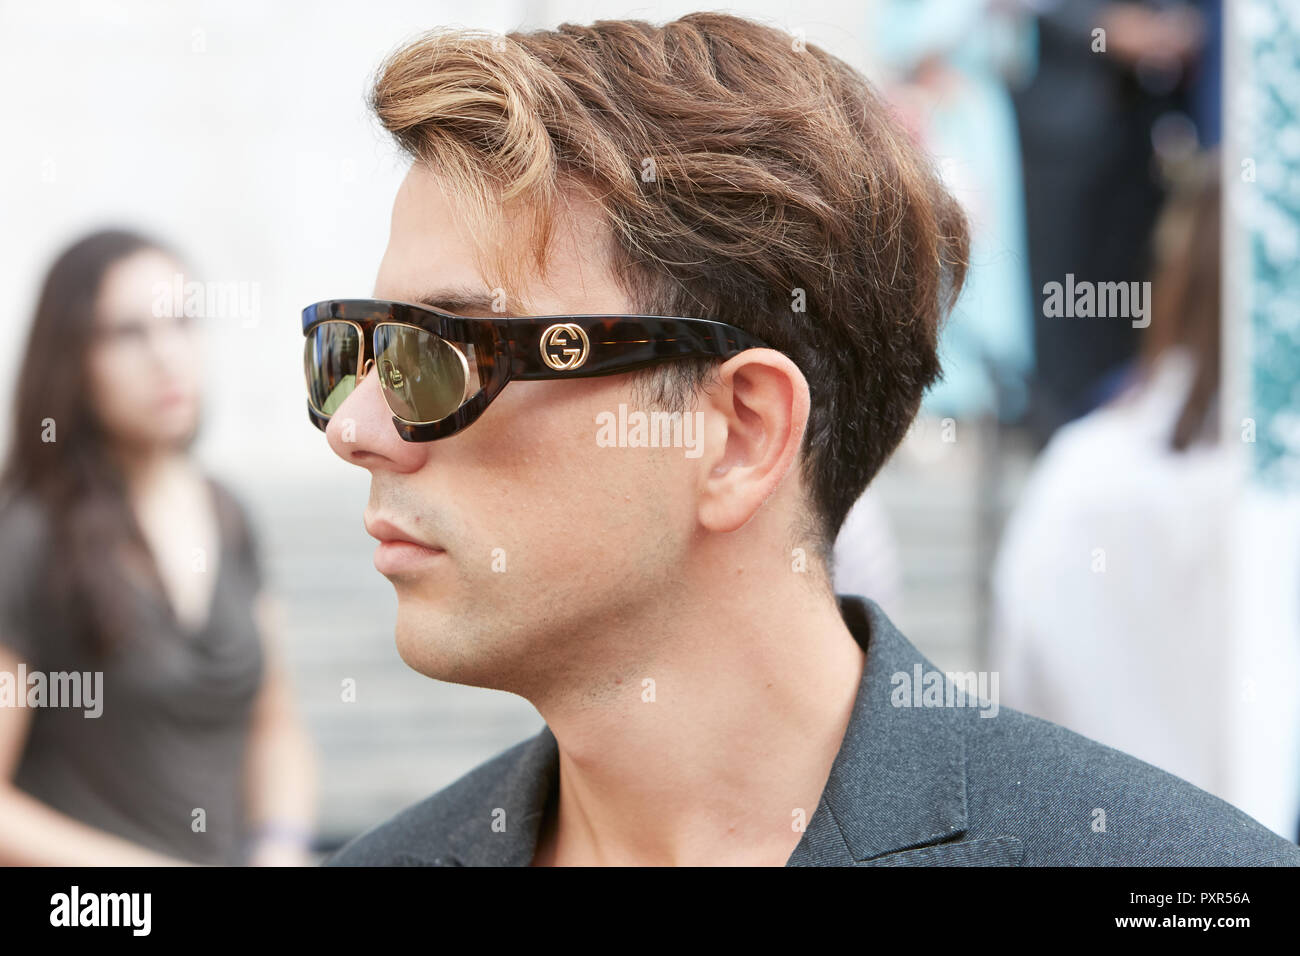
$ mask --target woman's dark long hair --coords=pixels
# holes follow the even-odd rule
[[[28,494],[41,506],[49,533],[50,563],[44,599],[93,650],[103,653],[123,643],[133,626],[130,579],[157,579],[156,565],[128,501],[124,477],[111,452],[110,441],[93,412],[86,371],[89,350],[96,337],[96,304],[105,274],[114,264],[140,251],[159,251],[181,262],[171,248],[132,231],[114,229],[96,232],[77,241],[58,256],[45,277],[19,371],[10,451],[0,481],[3,496]]]
[[[1221,186],[1217,151],[1209,151],[1189,163],[1180,173],[1173,192],[1161,214],[1155,230],[1157,264],[1153,278],[1152,322],[1139,360],[1143,373],[1149,376],[1159,355],[1173,346],[1186,346],[1196,365],[1191,384],[1169,438],[1169,448],[1180,452],[1186,449],[1216,426],[1219,400],[1221,349]]]

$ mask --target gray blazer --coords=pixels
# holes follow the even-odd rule
[[[787,866],[920,865],[1300,865],[1300,849],[1225,802],[1168,773],[1046,721],[963,696],[946,676],[930,678],[938,671],[893,625],[874,601],[841,596],[841,610],[853,634],[866,650],[866,664],[849,725],[818,805]],[[558,749],[549,727],[505,751],[447,787],[351,840],[324,865],[528,866],[532,859],[543,812],[557,785]]]

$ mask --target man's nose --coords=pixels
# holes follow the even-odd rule
[[[377,468],[405,472],[418,470],[427,460],[427,444],[403,441],[394,426],[393,416],[384,399],[378,379],[378,373],[373,370],[373,359],[368,359],[359,382],[332,415],[326,429],[326,437],[332,449],[345,461],[372,470]]]

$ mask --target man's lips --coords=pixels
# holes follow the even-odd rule
[[[388,575],[416,570],[445,553],[442,548],[419,540],[389,520],[381,518],[372,520],[367,518],[365,524],[367,532],[380,542],[374,554],[375,567],[381,574]]]

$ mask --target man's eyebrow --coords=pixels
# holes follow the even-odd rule
[[[419,294],[408,301],[455,314],[465,314],[475,312],[485,312],[504,317],[514,314],[507,308],[499,311],[493,308],[505,297],[468,287],[460,286],[440,288]]]

